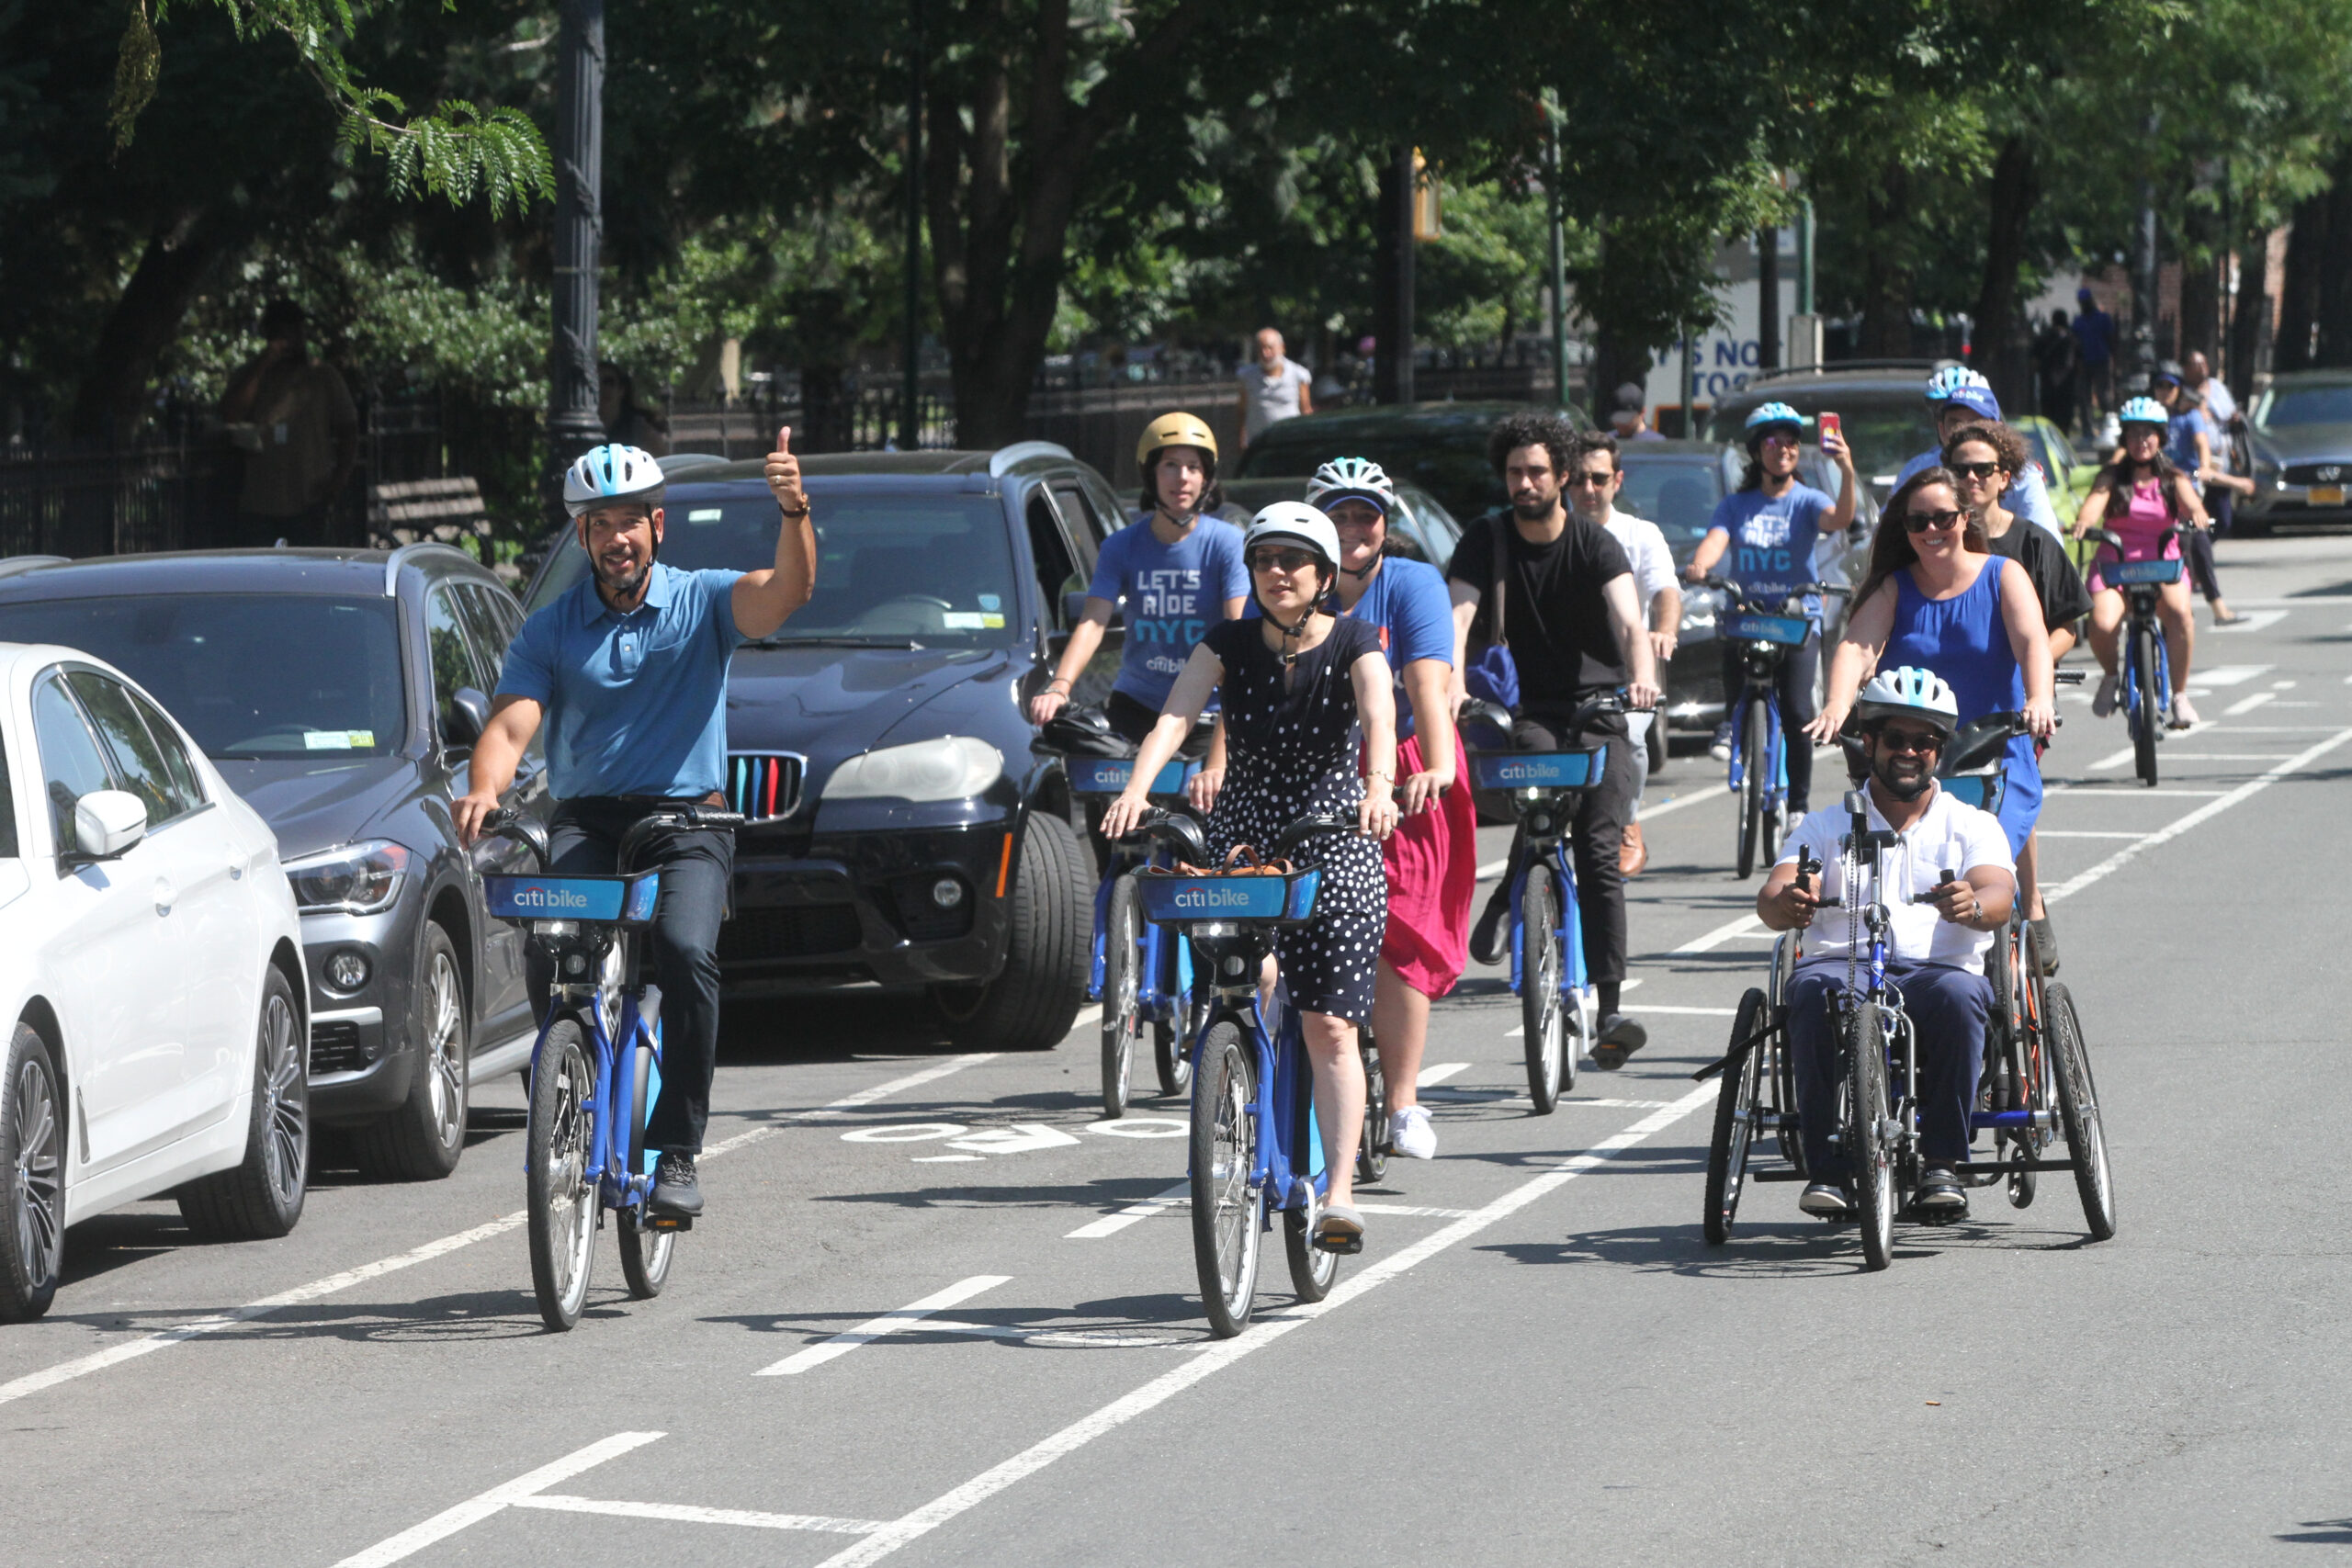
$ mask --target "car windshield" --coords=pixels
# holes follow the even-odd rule
[[[1657,524],[1678,562],[1686,561],[1708,528],[1715,508],[1724,494],[1724,481],[1717,464],[1703,457],[1679,457],[1652,460],[1645,458],[1631,446],[1622,452],[1625,479],[1614,504],[1618,510]]]
[[[401,660],[394,601],[292,594],[208,593],[80,598],[0,604],[0,639],[74,647],[120,668],[155,696],[209,755],[218,760],[280,758],[339,759],[390,754],[406,733]]]
[[[1880,389],[1784,387],[1775,383],[1770,391],[1774,400],[1787,402],[1804,417],[1806,442],[1818,443],[1817,414],[1826,410],[1839,412],[1843,435],[1854,453],[1857,470],[1865,481],[1889,480],[1910,457],[1938,444],[1925,399],[1916,392],[1896,392]],[[1736,445],[1745,445],[1744,423],[1754,405],[1746,402],[1715,414],[1710,438]]]
[[[2299,425],[2352,423],[2352,384],[2276,388],[2267,390],[2253,413],[2253,423],[2266,429]]]
[[[886,495],[827,491],[812,498],[819,552],[814,595],[767,643],[841,642],[967,648],[1010,646],[1018,616],[1013,563],[1001,503],[992,497],[952,493]],[[679,570],[760,570],[773,565],[778,527],[776,503],[763,495],[717,502],[679,501],[667,511],[661,559]],[[567,543],[534,592],[534,611],[582,580],[589,563],[575,541]]]

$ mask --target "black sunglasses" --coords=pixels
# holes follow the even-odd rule
[[[1987,479],[2002,470],[2000,463],[1994,461],[1984,461],[1963,463],[1955,461],[1946,464],[1947,468],[1957,477],[1979,480]]]
[[[1882,727],[1877,733],[1880,743],[1890,751],[1913,754],[1939,753],[1944,744],[1944,738],[1938,732],[1909,733]]]
[[[1319,558],[1304,550],[1289,549],[1261,549],[1251,554],[1248,564],[1255,570],[1280,570],[1286,573],[1296,573],[1317,562]]]
[[[1955,508],[1931,511],[1906,510],[1904,518],[1905,525],[1909,533],[1918,534],[1932,530],[1944,530],[1954,526],[1963,513]]]

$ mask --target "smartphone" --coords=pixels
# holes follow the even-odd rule
[[[1842,434],[1842,425],[1840,416],[1835,412],[1824,412],[1817,417],[1822,447],[1826,450],[1829,444],[1828,438],[1834,434]]]

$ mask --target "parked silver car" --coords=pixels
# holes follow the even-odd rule
[[[2256,491],[2235,505],[2236,529],[2260,534],[2286,522],[2352,522],[2352,370],[2325,370],[2280,374],[2255,401],[2247,416]]]

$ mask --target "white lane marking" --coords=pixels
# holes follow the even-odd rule
[[[664,1436],[659,1432],[620,1432],[458,1505],[335,1564],[335,1568],[384,1568],[548,1488]]]
[[[1417,1075],[1416,1083],[1417,1088],[1428,1088],[1435,1086],[1468,1069],[1472,1064],[1464,1062],[1448,1062],[1427,1066]]]
[[[919,1122],[860,1127],[841,1134],[842,1141],[864,1144],[886,1144],[938,1140],[955,1137],[968,1132],[969,1128],[964,1124],[944,1122]]]
[[[2287,690],[2293,689],[2297,684],[2296,680],[2290,679],[2286,680],[2276,681],[2271,683],[2274,690]]]
[[[1088,1224],[1066,1235],[1065,1239],[1094,1239],[1113,1235],[1144,1219],[1159,1213],[1189,1197],[1189,1182],[1181,1182],[1152,1197]]]
[[[1715,1085],[1702,1085],[1690,1094],[1502,1195],[1468,1215],[1345,1278],[1321,1303],[1298,1304],[1278,1317],[1264,1318],[1235,1338],[1219,1342],[1183,1363],[885,1527],[822,1563],[821,1568],[864,1568],[947,1523],[973,1507],[1282,1337],[1369,1292],[1509,1216],[1718,1098]]]
[[[1645,822],[1690,806],[1727,796],[1731,792],[1728,785],[1713,785],[1666,798],[1654,805],[1644,803],[1639,811],[1638,819]]]
[[[2231,793],[2227,790],[2165,787],[2152,788],[2134,788],[2123,781],[2084,781],[2098,787],[2086,788],[2074,784],[2064,786],[2072,800],[2130,801],[2167,798],[2213,798]]]
[[[2224,717],[2236,717],[2251,712],[2277,699],[2277,692],[2267,690],[2255,692],[2226,707],[2223,711]]]
[[[971,1277],[899,1309],[872,1318],[855,1327],[809,1346],[752,1374],[756,1376],[796,1375],[844,1355],[864,1345],[919,1325],[923,1319],[1010,1280],[1008,1276],[982,1275]]]
[[[2165,761],[2283,761],[2294,754],[2286,753],[2222,753],[2181,751],[2161,750],[2158,756]],[[2133,758],[2134,750],[2127,748],[2089,765],[2093,772],[2119,766]]]
[[[1006,1126],[986,1129],[967,1136],[950,1140],[948,1147],[993,1156],[1034,1152],[1046,1148],[1077,1145],[1080,1141],[1076,1136],[1043,1123],[1016,1123]]]
[[[1169,1117],[1127,1117],[1116,1121],[1100,1120],[1083,1126],[1082,1131],[1110,1136],[1146,1140],[1183,1137],[1189,1133],[1189,1123],[1183,1119]]]
[[[1620,983],[1620,993],[1640,987],[1645,982],[1643,977],[1631,977]]]
[[[973,1154],[952,1154],[943,1156],[911,1156],[910,1163],[943,1163],[984,1162],[986,1156]]]
[[[2095,839],[2138,840],[2148,835],[2139,832],[2103,830],[2058,830],[2036,828],[2035,837],[2041,839]]]
[[[1475,1211],[1453,1208],[1400,1204],[1388,1204],[1360,1201],[1354,1205],[1361,1213],[1408,1217],[1426,1217],[1457,1219],[1469,1217]]]
[[[1730,941],[1761,936],[1769,938],[1775,934],[1764,930],[1759,917],[1752,912],[1741,916],[1698,937],[1664,955],[1668,958],[1704,953]]]
[[[1640,1010],[1643,1014],[1657,1013],[1731,1017],[1736,1015],[1737,1009],[1724,1007],[1690,1006],[1673,1006],[1656,1004],[1645,1004]]]
[[[881,1529],[887,1521],[859,1520],[821,1516],[788,1515],[682,1505],[598,1499],[571,1495],[544,1494],[514,1499],[513,1506],[555,1511],[684,1522],[865,1536]]]
[[[2112,874],[2141,853],[2177,837],[2303,768],[2352,739],[2352,728],[2346,728],[2179,818],[2134,843],[2129,844],[2096,865],[2043,892],[2044,900],[2063,898]]]
[[[183,1342],[341,1292],[357,1284],[419,1264],[519,1227],[527,1219],[527,1211],[519,1211],[393,1256],[365,1264],[209,1317],[196,1319],[158,1333],[126,1341],[0,1384],[1,1404]],[[868,1104],[888,1094],[942,1077],[995,1057],[996,1052],[964,1055],[830,1103],[823,1111]],[[699,1158],[703,1163],[773,1135],[782,1124],[799,1118],[786,1117],[707,1145]]]
[[[2197,670],[2191,679],[2199,686],[2223,686],[2242,684],[2271,671],[2276,666],[2269,664],[2248,664],[2245,665],[2226,665]]]
[[[1482,864],[1476,867],[1474,874],[1476,880],[1483,881],[1498,878],[1508,867],[1509,862],[1508,858]]]

